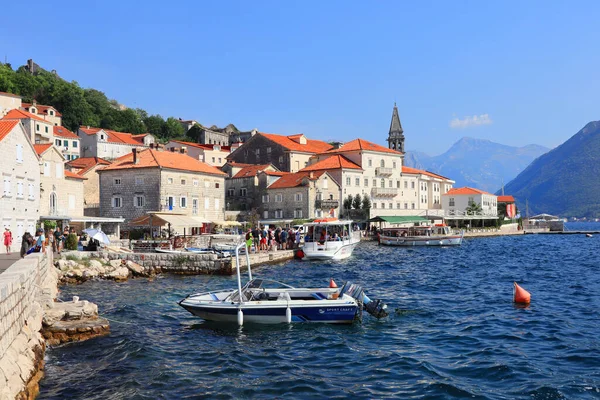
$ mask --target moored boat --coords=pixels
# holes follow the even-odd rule
[[[462,243],[464,232],[456,233],[452,232],[450,228],[444,224],[438,224],[431,226],[418,226],[394,228],[384,228],[379,235],[379,244],[390,246],[456,246]]]
[[[248,282],[242,287],[239,265],[239,251],[245,244],[240,244],[236,249],[238,289],[193,294],[180,301],[179,305],[194,315],[210,321],[229,322],[241,324],[248,323],[270,324],[281,323],[323,323],[350,324],[365,310],[377,318],[387,317],[386,305],[379,300],[371,300],[365,295],[361,286],[347,282],[342,288],[296,288],[283,283],[266,279],[252,278],[251,268],[248,264]]]
[[[312,222],[303,224],[304,238],[304,245],[302,249],[305,258],[311,260],[341,260],[350,257],[354,249],[361,239],[361,231],[353,229],[352,220],[339,220],[336,218],[326,218],[322,219],[318,219]]]

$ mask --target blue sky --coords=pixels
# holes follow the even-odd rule
[[[15,67],[32,58],[46,69],[56,69],[66,80],[76,80],[81,86],[98,89],[127,106],[144,108],[151,113],[197,120],[206,125],[234,123],[240,129],[286,134],[302,132],[311,138],[346,141],[359,137],[385,145],[394,101],[398,106],[406,138],[406,148],[436,155],[443,152],[464,135],[517,146],[533,143],[555,148],[592,120],[600,119],[597,96],[600,91],[598,2],[532,1],[523,2],[441,1],[406,2],[396,1],[237,1],[103,1],[10,2],[2,5],[3,21],[0,27],[0,55]]]

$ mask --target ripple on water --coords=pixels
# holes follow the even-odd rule
[[[439,398],[526,399],[599,398],[600,381],[600,345],[599,254],[596,242],[575,237],[530,235],[524,237],[472,239],[459,248],[420,249],[380,247],[373,243],[361,243],[352,258],[339,263],[312,263],[297,261],[256,268],[255,275],[281,280],[297,286],[325,286],[332,276],[339,284],[348,279],[364,286],[370,297],[384,299],[392,312],[388,319],[378,321],[365,314],[363,325],[341,326],[316,325],[234,326],[205,322],[188,314],[176,302],[190,293],[237,286],[235,277],[201,276],[162,276],[153,280],[137,279],[122,283],[98,281],[63,288],[64,299],[76,295],[98,304],[101,313],[111,320],[111,336],[49,349],[47,353],[46,376],[41,383],[40,399],[219,398]],[[532,293],[532,304],[525,308],[515,307],[512,302],[512,281],[517,281]]]

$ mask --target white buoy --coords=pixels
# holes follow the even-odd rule
[[[243,312],[240,308],[237,315],[238,325],[241,326],[243,325]]]
[[[288,303],[288,306],[286,310],[286,321],[288,324],[291,323],[292,319],[292,313]]]

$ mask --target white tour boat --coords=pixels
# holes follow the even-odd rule
[[[304,240],[304,245],[302,251],[304,258],[311,260],[341,260],[350,257],[354,249],[361,239],[361,234],[360,230],[354,230],[351,220],[339,220],[336,218],[325,218],[323,219],[318,219],[312,222],[303,224]]]
[[[248,254],[247,256],[249,281],[242,287],[239,265],[239,250],[246,245],[242,243],[235,249],[238,288],[234,289],[194,294],[188,296],[179,302],[182,307],[194,315],[209,321],[231,322],[240,324],[249,323],[271,324],[278,323],[351,323],[362,315],[362,309],[379,318],[387,316],[386,305],[380,300],[370,300],[359,285],[347,283],[341,288],[332,287],[318,288],[297,288],[275,281],[264,279],[252,278]]]
[[[384,228],[379,235],[379,242],[381,245],[396,246],[456,246],[461,244],[464,232],[457,233],[453,233],[450,228],[444,224],[437,224],[433,226],[419,226],[395,228]]]

